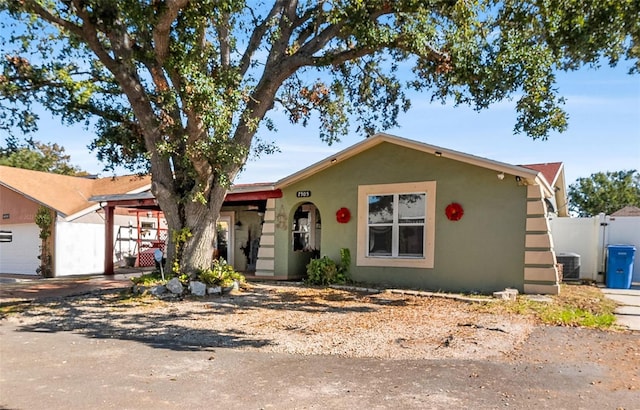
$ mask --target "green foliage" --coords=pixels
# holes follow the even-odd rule
[[[327,256],[317,259],[312,259],[307,266],[307,283],[318,285],[328,285],[337,281],[338,271],[337,264]]]
[[[640,173],[635,170],[622,171],[613,172],[600,172],[592,174],[589,178],[579,178],[575,183],[570,185],[568,190],[569,204],[569,209],[574,213],[582,217],[588,217],[604,213],[608,215],[626,206],[636,206],[640,207]]]
[[[211,268],[198,272],[197,279],[210,286],[220,286],[223,288],[232,286],[234,282],[243,283],[245,280],[245,276],[235,271],[232,266],[227,263],[224,259],[220,258],[219,260],[215,260]]]
[[[67,175],[78,175],[85,174],[76,167],[69,164],[70,156],[65,154],[65,148],[54,143],[47,144],[31,139],[27,139],[23,144],[19,144],[15,138],[9,137],[6,140],[6,147],[0,147],[0,165],[8,166],[39,171]]]
[[[174,244],[175,248],[176,255],[173,261],[172,272],[178,276],[182,275],[180,263],[180,251],[183,246],[192,236],[191,230],[186,227],[179,230],[172,231],[172,240]]]
[[[577,308],[560,308],[558,309],[545,309],[540,314],[541,319],[546,323],[565,326],[577,326],[601,328],[607,328],[612,326],[615,322],[615,316],[611,313],[597,314]]]
[[[341,263],[337,264],[327,256],[320,258],[311,260],[307,267],[307,277],[306,282],[315,285],[328,285],[338,283],[340,284],[348,282],[350,278],[349,271],[351,261],[350,258],[350,250],[345,248],[340,249]]]
[[[143,274],[137,277],[132,277],[131,280],[134,284],[144,286],[149,286],[156,285],[162,283],[162,276],[160,271],[155,271]]]
[[[48,208],[44,206],[40,206],[35,216],[34,221],[40,229],[39,239],[41,239],[40,250],[40,254],[37,256],[40,261],[40,265],[36,270],[37,273],[44,277],[51,277],[53,270],[49,239],[52,233],[52,228],[54,220],[53,218],[52,211]]]
[[[48,208],[44,206],[40,206],[37,211],[35,217],[34,223],[41,229],[39,236],[41,240],[46,240],[50,237],[51,233],[51,228],[53,224],[53,220],[52,211]]]
[[[340,268],[346,277],[348,277],[350,273],[351,257],[350,250],[347,248],[341,248],[340,251],[340,257],[341,263]]]
[[[529,299],[526,295],[519,296],[516,301],[507,301],[500,303],[494,303],[477,306],[477,310],[486,310],[498,313],[505,312],[532,316],[544,323],[559,326],[576,326],[603,329],[607,329],[615,325],[615,318],[614,311],[617,305],[614,301],[607,299],[597,287],[580,285],[562,285],[560,294],[551,298],[549,302],[541,302]]]
[[[635,72],[639,69],[638,1],[567,0],[562,2],[523,0],[416,1],[408,0],[246,2],[241,0],[215,1],[76,1],[0,0],[0,42],[4,50],[0,63],[0,131],[28,133],[37,129],[41,108],[60,117],[64,123],[94,125],[96,137],[90,146],[108,169],[118,165],[151,172],[156,196],[172,230],[190,226],[196,242],[182,264],[208,266],[210,261],[194,255],[212,254],[211,238],[196,231],[210,229],[210,224],[198,224],[200,215],[218,213],[226,191],[253,151],[274,152],[274,146],[255,136],[261,124],[274,131],[268,115],[273,109],[286,114],[293,123],[305,125],[318,117],[320,138],[331,144],[352,130],[364,136],[398,126],[398,115],[411,107],[406,91],[414,89],[436,101],[468,105],[480,111],[503,99],[515,98],[518,116],[514,131],[545,139],[552,130],[564,131],[568,122],[555,83],[555,72],[629,58]]]

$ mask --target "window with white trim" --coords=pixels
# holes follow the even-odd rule
[[[371,257],[381,256],[386,257],[424,257],[424,236],[426,205],[426,192],[411,193],[384,195],[368,195],[368,221],[367,238],[368,248],[367,255]]]
[[[434,215],[435,199],[435,181],[425,182],[360,186],[358,192],[358,242],[357,265],[364,266],[432,267],[433,267]]]

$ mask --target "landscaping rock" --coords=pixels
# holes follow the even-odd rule
[[[207,293],[210,294],[221,294],[222,292],[222,288],[219,286],[215,286],[217,287],[210,287],[207,289]]]
[[[182,284],[179,280],[178,278],[173,278],[167,283],[166,287],[171,293],[176,294],[181,294],[184,290],[184,288]]]
[[[164,285],[159,285],[151,288],[150,291],[151,294],[157,296],[164,294],[167,292],[167,287]]]
[[[496,292],[493,293],[493,297],[498,299],[515,301],[519,293],[517,289],[506,288],[505,290]]]
[[[192,295],[197,296],[204,296],[206,293],[206,286],[204,283],[197,281],[191,281],[189,285]]]
[[[132,293],[135,295],[140,295],[144,293],[147,289],[145,286],[137,285],[133,285],[132,289]]]

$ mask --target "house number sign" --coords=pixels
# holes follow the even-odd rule
[[[296,197],[301,198],[307,198],[311,197],[311,191],[309,190],[305,190],[307,191],[297,191],[296,196]]]

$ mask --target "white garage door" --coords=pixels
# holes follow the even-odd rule
[[[38,258],[40,241],[39,236],[39,228],[34,224],[22,224],[18,225],[0,225],[0,230],[5,231],[10,231],[12,235],[12,242],[0,242],[0,273],[21,274],[35,275],[40,262]]]

